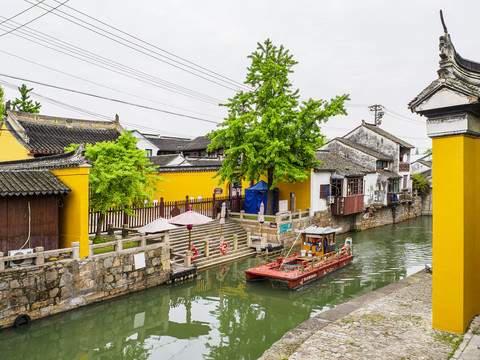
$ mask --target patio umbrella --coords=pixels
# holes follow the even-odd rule
[[[207,223],[213,221],[212,219],[208,217],[193,211],[191,206],[189,206],[188,211],[172,218],[167,223],[178,225],[185,225],[189,231],[189,245],[188,252],[191,248],[191,230],[194,225],[199,225]]]
[[[148,233],[156,233],[160,232],[174,229],[178,228],[178,226],[168,223],[167,219],[161,218],[159,218],[144,226],[137,229],[139,232],[147,234]]]
[[[223,227],[224,222],[225,223],[226,208],[226,204],[224,201],[222,204],[221,211],[221,215],[220,220],[221,230],[220,237],[222,237]]]
[[[258,220],[260,224],[260,231],[262,237],[262,225],[264,222],[264,203],[262,202],[261,201],[260,208],[258,215]]]

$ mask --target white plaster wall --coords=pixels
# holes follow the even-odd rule
[[[325,184],[330,185],[331,172],[312,172],[311,175],[311,193],[310,191],[311,196],[310,203],[313,211],[323,211],[327,209],[326,199],[320,199],[320,186]]]
[[[137,148],[145,151],[150,150],[151,150],[151,155],[147,154],[147,156],[156,156],[157,154],[158,148],[154,144],[149,141],[142,135],[137,131],[132,131],[132,135],[139,140],[136,145]]]
[[[376,191],[375,193],[376,188],[377,178],[377,173],[369,173],[364,176],[364,206],[366,206],[377,202],[375,197]]]

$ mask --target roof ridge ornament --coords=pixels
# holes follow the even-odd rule
[[[445,34],[448,34],[448,31],[444,20],[443,13],[443,12],[440,8],[440,17],[441,21]]]

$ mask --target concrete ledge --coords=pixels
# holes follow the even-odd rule
[[[288,332],[279,340],[272,345],[260,358],[262,360],[286,359],[302,344],[316,332],[327,326],[332,322],[343,318],[352,312],[374,301],[417,282],[430,276],[423,270],[396,282],[388,285],[358,297],[327,311],[321,313],[307,320]]]

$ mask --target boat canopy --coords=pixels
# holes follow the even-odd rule
[[[296,233],[312,234],[317,235],[322,235],[334,233],[338,232],[342,230],[342,227],[337,228],[325,227],[310,226],[306,228],[301,230],[295,230]]]

